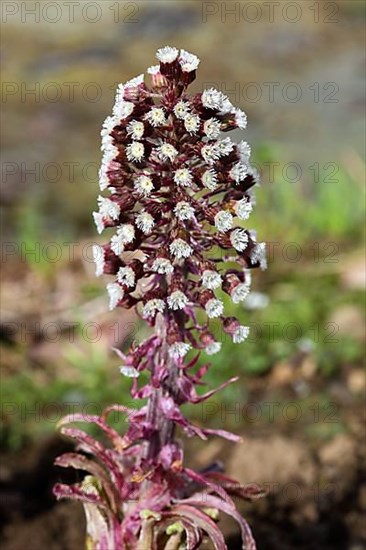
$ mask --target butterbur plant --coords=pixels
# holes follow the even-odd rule
[[[232,499],[233,495],[251,500],[261,495],[252,485],[242,486],[224,475],[219,464],[210,465],[201,472],[186,467],[177,429],[205,440],[213,434],[238,443],[239,437],[224,430],[216,430],[193,424],[182,414],[181,406],[186,403],[200,403],[238,378],[232,378],[213,391],[197,392],[210,365],[197,366],[200,352],[210,355],[219,352],[224,338],[241,345],[250,331],[234,317],[225,316],[223,297],[227,294],[235,305],[242,302],[249,294],[251,268],[265,267],[265,246],[257,242],[255,231],[244,228],[254,205],[252,189],[258,178],[250,163],[250,147],[246,141],[235,143],[224,133],[246,127],[246,116],[221,92],[212,88],[193,95],[187,95],[187,88],[195,78],[199,60],[195,55],[172,47],[163,47],[156,54],[159,64],[146,70],[152,83],[148,88],[143,74],[118,87],[113,113],[103,124],[102,135],[103,158],[100,173],[100,188],[110,196],[98,196],[99,211],[93,214],[98,231],[113,230],[108,243],[94,248],[97,276],[104,274],[112,277],[107,286],[111,308],[135,308],[138,314],[153,330],[145,341],[133,345],[126,355],[116,350],[122,360],[121,373],[131,379],[131,393],[137,408],[114,405],[107,408],[101,416],[71,415],[61,420],[61,432],[77,442],[77,453],[64,454],[55,461],[58,466],[75,468],[87,472],[82,482],[72,485],[57,484],[54,489],[56,497],[82,500],[87,520],[87,548],[91,550],[172,550],[197,550],[206,539],[218,550],[227,548],[219,524],[219,514],[227,514],[237,521],[241,530],[243,549],[252,550],[255,545],[249,526],[237,511]],[[94,423],[103,431],[109,444],[105,446],[82,430],[68,425],[75,422]],[[111,413],[124,415],[127,427],[121,434],[107,422]],[[143,371],[148,382],[142,385],[139,376]],[[147,404],[138,407],[140,398]]]

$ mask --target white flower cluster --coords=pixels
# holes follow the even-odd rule
[[[132,141],[132,143],[126,146],[126,155],[129,161],[136,162],[141,162],[144,157],[145,151],[144,144],[138,141]]]
[[[110,222],[119,218],[120,212],[120,206],[115,202],[105,197],[99,196],[98,198],[99,212],[93,212],[93,216],[98,233],[102,233],[105,227],[105,222]]]
[[[210,140],[213,139],[217,138],[220,134],[221,126],[221,122],[217,119],[215,118],[211,118],[206,121],[205,122],[203,126],[203,130],[205,134]]]
[[[248,165],[240,161],[234,165],[230,171],[230,177],[237,183],[239,183],[245,179],[245,178],[248,174]]]
[[[116,227],[108,246],[93,245],[97,276],[114,271],[115,280],[107,285],[110,308],[140,303],[142,317],[152,324],[156,314],[163,313],[168,317],[194,317],[193,307],[204,307],[208,320],[223,317],[225,304],[220,298],[222,293],[229,294],[234,305],[245,302],[250,292],[250,273],[246,269],[244,278],[237,277],[233,268],[226,274],[221,261],[266,267],[265,243],[256,243],[255,233],[240,226],[251,216],[254,204],[249,176],[256,180],[256,170],[250,165],[251,147],[245,140],[235,144],[229,137],[222,137],[227,130],[247,127],[246,113],[233,106],[227,95],[212,87],[189,99],[184,90],[193,79],[200,62],[198,57],[182,49],[166,46],[157,51],[156,56],[160,64],[149,68],[147,72],[152,76],[152,89],[145,86],[143,74],[118,87],[112,116],[107,117],[101,129],[103,158],[99,174],[101,190],[110,190],[111,198],[98,197],[99,210],[93,214],[99,234],[107,227]],[[208,331],[206,324],[196,344],[187,336],[173,335],[168,353],[176,360],[182,359],[193,345],[211,355],[220,351],[221,346]],[[235,343],[244,342],[250,330],[237,322],[225,326]],[[209,255],[216,245],[228,250],[235,249],[237,254],[230,252],[222,258]],[[121,368],[121,373],[129,377],[138,377],[138,371],[127,365]],[[146,283],[139,284],[139,277],[146,277]],[[133,261],[129,263],[128,256],[131,251]],[[145,260],[140,260],[143,251]]]
[[[233,246],[236,250],[240,252],[244,251],[247,247],[248,241],[248,236],[244,229],[237,228],[230,235],[230,239]]]
[[[241,283],[243,284],[238,284],[233,290],[231,293],[231,297],[234,304],[238,304],[246,299],[250,291],[250,286],[245,283]]]
[[[102,140],[101,150],[103,151],[103,155],[99,172],[99,186],[102,191],[106,189],[109,185],[109,181],[107,173],[110,167],[113,160],[118,156],[119,152],[117,148],[113,144],[113,138],[109,135],[118,122],[116,117],[108,116],[105,120],[103,124],[101,132]]]

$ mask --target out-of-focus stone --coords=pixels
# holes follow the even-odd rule
[[[366,287],[366,270],[364,254],[362,253],[359,257],[353,258],[344,264],[344,269],[341,273],[341,278],[342,286],[347,289],[354,290],[364,290]]]
[[[276,435],[264,438],[248,440],[243,446],[236,448],[227,466],[228,474],[243,484],[256,484],[267,491],[268,496],[261,500],[265,503],[271,502],[276,511],[292,508],[288,515],[294,523],[300,523],[304,521],[315,521],[319,518],[313,490],[317,487],[315,462],[308,448],[302,442]]]
[[[270,377],[270,383],[272,387],[276,387],[286,385],[292,383],[294,379],[294,369],[288,362],[280,362],[276,363],[273,367]]]
[[[308,355],[306,356],[305,356],[302,362],[300,367],[301,373],[304,378],[308,380],[313,378],[317,370],[317,364],[313,356]]]
[[[343,305],[336,309],[332,314],[328,322],[335,324],[335,331],[334,335],[336,339],[340,335],[348,335],[358,339],[364,339],[366,328],[364,316],[361,311],[357,306],[349,305]]]
[[[363,369],[354,369],[348,374],[347,381],[347,385],[350,391],[354,394],[360,394],[366,391],[366,380],[365,373]]]
[[[272,483],[274,487],[284,486],[290,482],[305,486],[313,483],[315,479],[315,469],[314,462],[308,449],[302,442],[276,435],[260,439],[254,439],[248,440],[242,445],[236,447],[227,467],[229,474],[244,484],[248,483],[267,484],[268,489]]]
[[[322,473],[327,482],[334,484],[333,498],[340,499],[347,489],[352,483],[357,473],[357,467],[358,459],[356,442],[348,435],[344,434],[340,434],[326,444],[320,449],[318,454],[322,469]]]

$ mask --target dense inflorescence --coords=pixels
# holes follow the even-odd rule
[[[219,351],[225,334],[238,344],[247,338],[249,330],[234,317],[225,316],[224,305],[225,293],[235,305],[245,300],[250,290],[250,268],[265,267],[265,243],[257,243],[255,232],[244,226],[252,211],[254,200],[252,189],[258,178],[250,163],[250,147],[246,141],[235,143],[223,135],[229,130],[246,128],[246,116],[221,92],[212,88],[191,96],[185,92],[195,77],[199,59],[186,51],[166,46],[156,52],[160,64],[149,68],[151,87],[146,86],[143,74],[118,87],[113,113],[103,124],[102,135],[103,158],[100,173],[100,188],[110,196],[98,196],[99,210],[93,214],[98,232],[114,230],[107,244],[94,246],[96,274],[114,276],[107,286],[111,309],[136,307],[137,314],[156,330],[148,339],[132,348],[126,356],[118,352],[123,361],[122,374],[133,378],[132,395],[136,398],[148,398],[148,405],[128,413],[128,430],[122,437],[106,423],[108,414],[124,407],[109,408],[105,417],[68,417],[65,422],[84,420],[97,423],[111,439],[112,449],[107,450],[80,430],[63,427],[63,432],[79,441],[81,450],[97,456],[97,465],[77,454],[60,457],[58,464],[87,470],[91,475],[79,486],[58,485],[55,492],[59,497],[70,496],[85,501],[89,535],[96,549],[116,550],[124,548],[160,548],[163,538],[176,539],[183,548],[198,548],[205,533],[218,548],[225,548],[224,540],[207,508],[232,514],[241,524],[245,548],[255,548],[249,529],[237,512],[228,493],[233,492],[249,499],[259,494],[238,486],[215,469],[196,473],[184,467],[182,450],[175,438],[175,426],[180,425],[187,434],[204,438],[213,432],[234,441],[239,438],[222,430],[216,431],[193,426],[181,413],[180,406],[186,402],[198,403],[212,395],[213,391],[200,396],[195,389],[209,365],[194,371],[198,355],[185,365],[184,356],[193,348],[211,355]],[[139,388],[138,377],[145,369],[150,375],[150,382]]]

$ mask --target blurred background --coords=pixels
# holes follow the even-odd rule
[[[129,401],[129,381],[119,375],[119,361],[110,347],[124,349],[147,334],[132,312],[109,312],[104,281],[95,278],[90,247],[100,241],[90,217],[99,192],[97,172],[100,159],[100,127],[113,105],[116,85],[143,72],[154,63],[156,48],[169,44],[198,54],[201,63],[192,93],[214,85],[247,112],[249,123],[244,135],[231,135],[249,141],[263,183],[257,192],[257,207],[249,222],[268,244],[269,270],[254,274],[253,294],[234,313],[252,329],[248,343],[234,347],[226,340],[221,353],[214,357],[207,383],[214,386],[232,375],[240,374],[240,382],[222,392],[209,403],[186,411],[196,422],[224,427],[244,435],[244,446],[238,447],[214,439],[208,443],[186,442],[187,460],[197,468],[222,458],[228,472],[243,483],[260,482],[268,491],[267,498],[241,508],[253,527],[260,549],[363,549],[366,543],[362,514],[366,507],[366,478],[362,468],[365,377],[363,371],[364,329],[364,90],[364,3],[358,0],[277,2],[159,1],[2,2],[2,268],[1,281],[2,423],[1,512],[2,548],[9,550],[76,550],[83,547],[83,513],[80,505],[54,502],[50,492],[53,482],[68,475],[52,467],[53,457],[72,446],[54,434],[57,421],[67,412],[99,413],[105,404]],[[222,521],[230,548],[239,548],[234,525]]]

